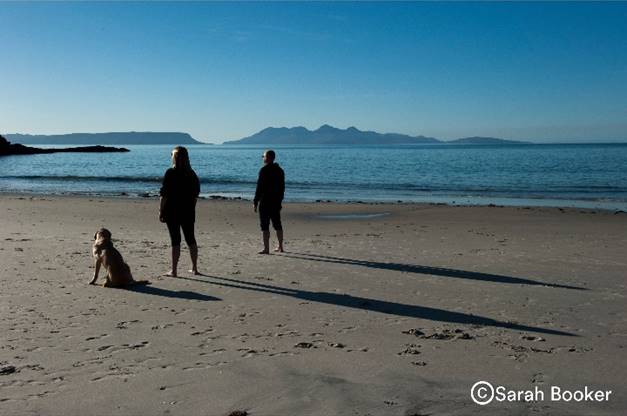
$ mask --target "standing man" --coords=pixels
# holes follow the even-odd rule
[[[264,166],[260,169],[257,184],[254,200],[254,211],[259,213],[264,249],[258,254],[269,254],[269,243],[270,235],[269,226],[271,221],[277,235],[278,245],[275,252],[283,252],[283,232],[280,215],[281,205],[284,195],[285,185],[284,172],[278,164],[274,162],[276,153],[272,150],[266,150],[263,154],[263,158]]]

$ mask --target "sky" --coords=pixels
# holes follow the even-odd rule
[[[313,130],[322,125],[435,137],[446,140],[470,136],[486,136],[546,142],[627,142],[627,2],[482,3],[232,3],[132,3],[114,2],[60,3],[0,2],[0,133],[50,134],[117,131],[178,131],[190,133],[197,140],[216,143],[248,136],[266,127],[303,126]]]

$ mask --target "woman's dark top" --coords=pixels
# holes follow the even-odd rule
[[[160,195],[165,198],[165,205],[163,215],[166,222],[178,223],[182,224],[195,222],[195,207],[196,199],[200,192],[200,185],[199,180],[196,174],[193,170],[186,170],[169,168],[164,175],[162,186],[160,191]]]

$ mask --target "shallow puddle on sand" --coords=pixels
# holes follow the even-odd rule
[[[352,220],[367,219],[371,219],[378,218],[390,215],[390,212],[384,212],[382,213],[359,213],[337,214],[325,214],[315,215],[315,218],[334,220]]]

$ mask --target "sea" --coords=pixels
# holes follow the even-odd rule
[[[572,207],[627,211],[627,144],[527,144],[506,146],[478,145],[303,146],[276,145],[277,161],[286,173],[286,201],[395,202],[438,203],[456,205],[487,205]],[[64,153],[0,157],[0,193],[116,196],[121,197],[158,196],[164,171],[171,165],[170,145],[128,145],[129,153]],[[252,199],[259,169],[262,165],[263,146],[224,145],[189,145],[191,164],[201,180],[201,196]]]

